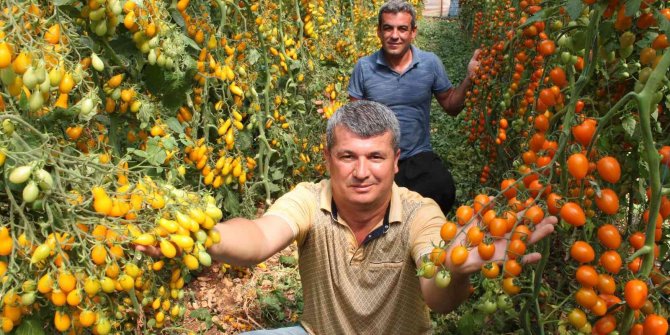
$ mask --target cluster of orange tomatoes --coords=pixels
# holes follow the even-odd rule
[[[482,183],[501,186],[495,200],[497,211],[490,217],[516,219],[515,212],[524,220],[553,214],[561,219],[553,236],[546,266],[532,269],[532,276],[542,278],[544,284],[531,286],[531,296],[543,298],[534,312],[547,326],[551,320],[542,320],[543,315],[558,316],[550,306],[561,303],[564,318],[550,327],[562,333],[583,333],[606,334],[616,330],[638,334],[665,334],[668,328],[667,283],[662,280],[670,271],[668,216],[670,209],[667,190],[670,186],[668,121],[665,95],[669,88],[662,82],[668,73],[667,25],[670,20],[670,8],[662,1],[644,0],[636,7],[618,0],[580,2],[523,0],[517,7],[508,2],[487,3],[462,2],[473,21],[473,30],[481,49],[480,67],[466,101],[466,119],[469,125],[469,140],[488,154],[488,161],[482,163]],[[479,228],[492,236],[497,229],[483,211],[479,215]],[[464,248],[474,248],[474,242],[469,238]],[[503,290],[509,292],[510,285],[502,283]],[[503,271],[509,278],[515,271]]]

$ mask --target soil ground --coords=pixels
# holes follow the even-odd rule
[[[300,293],[295,291],[300,285],[285,285],[286,281],[297,284],[299,280],[297,267],[291,266],[285,266],[280,263],[280,257],[292,259],[297,259],[296,245],[292,245],[264,262],[252,268],[241,268],[229,267],[220,263],[216,263],[202,272],[186,286],[186,290],[192,298],[187,307],[188,311],[182,326],[199,334],[211,335],[216,334],[237,334],[241,332],[256,329],[273,328],[288,322],[296,322],[299,317],[294,308],[289,308],[298,302],[296,296]],[[278,299],[268,299],[268,297],[282,297]]]

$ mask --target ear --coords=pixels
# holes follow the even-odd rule
[[[330,173],[330,169],[331,159],[330,150],[326,147],[324,147],[323,154],[324,158],[326,162],[326,168],[329,173]]]
[[[399,170],[399,165],[400,149],[397,149],[395,153],[394,162],[394,174],[397,174]]]

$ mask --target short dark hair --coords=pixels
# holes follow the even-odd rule
[[[329,151],[335,144],[335,137],[334,133],[337,126],[343,126],[356,135],[365,138],[381,135],[387,132],[391,132],[392,138],[392,144],[394,151],[398,150],[400,138],[400,130],[399,123],[393,111],[386,106],[377,102],[366,100],[357,100],[346,104],[339,108],[331,117],[327,122],[326,137],[326,145]]]
[[[387,13],[393,13],[395,14],[401,12],[409,13],[411,16],[411,28],[416,28],[416,12],[412,4],[402,0],[389,0],[381,6],[378,16],[378,27],[381,27],[382,21],[382,14]]]

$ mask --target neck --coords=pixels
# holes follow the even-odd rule
[[[342,201],[337,202],[337,198],[334,199],[337,206],[337,210],[338,216],[344,220],[357,236],[359,232],[365,235],[379,222],[383,219],[386,213],[388,206],[390,206],[390,197],[377,204],[370,206],[351,206]]]
[[[401,73],[411,64],[413,57],[412,49],[410,47],[407,51],[400,55],[390,55],[384,51],[384,58],[389,67],[396,72]]]

